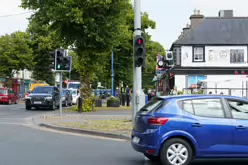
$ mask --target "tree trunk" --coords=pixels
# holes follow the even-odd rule
[[[80,95],[82,98],[83,102],[83,107],[91,108],[91,111],[94,111],[94,105],[93,107],[94,102],[93,97],[91,95],[90,80],[90,76],[88,75],[84,75],[86,76],[80,76],[80,85],[81,83],[80,91]],[[85,104],[91,104],[89,105],[84,105]]]

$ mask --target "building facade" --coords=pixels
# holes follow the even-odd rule
[[[219,16],[215,17],[205,17],[197,10],[190,18],[191,24],[186,26],[177,40],[172,44],[171,49],[174,53],[174,66],[172,70],[174,76],[173,85],[177,87],[177,90],[182,91],[185,93],[199,92],[199,90],[204,93],[208,93],[210,92],[218,94],[222,93],[225,94],[229,94],[244,97],[248,96],[248,85],[247,81],[240,80],[241,77],[245,78],[248,73],[248,53],[247,55],[248,47],[248,17],[233,17],[233,11],[229,10],[219,11]]]

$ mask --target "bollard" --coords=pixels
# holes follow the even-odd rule
[[[81,113],[82,113],[82,97],[79,97],[78,100],[78,112]]]

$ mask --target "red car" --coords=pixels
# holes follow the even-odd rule
[[[12,104],[13,103],[18,104],[19,98],[18,94],[16,92],[9,88],[0,88],[0,103]]]

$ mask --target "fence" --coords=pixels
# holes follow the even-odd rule
[[[182,92],[184,93],[182,94],[211,94],[209,93],[215,94],[219,94],[235,96],[246,98],[248,98],[247,95],[248,97],[248,88],[198,88],[200,89],[194,88],[184,88]]]

